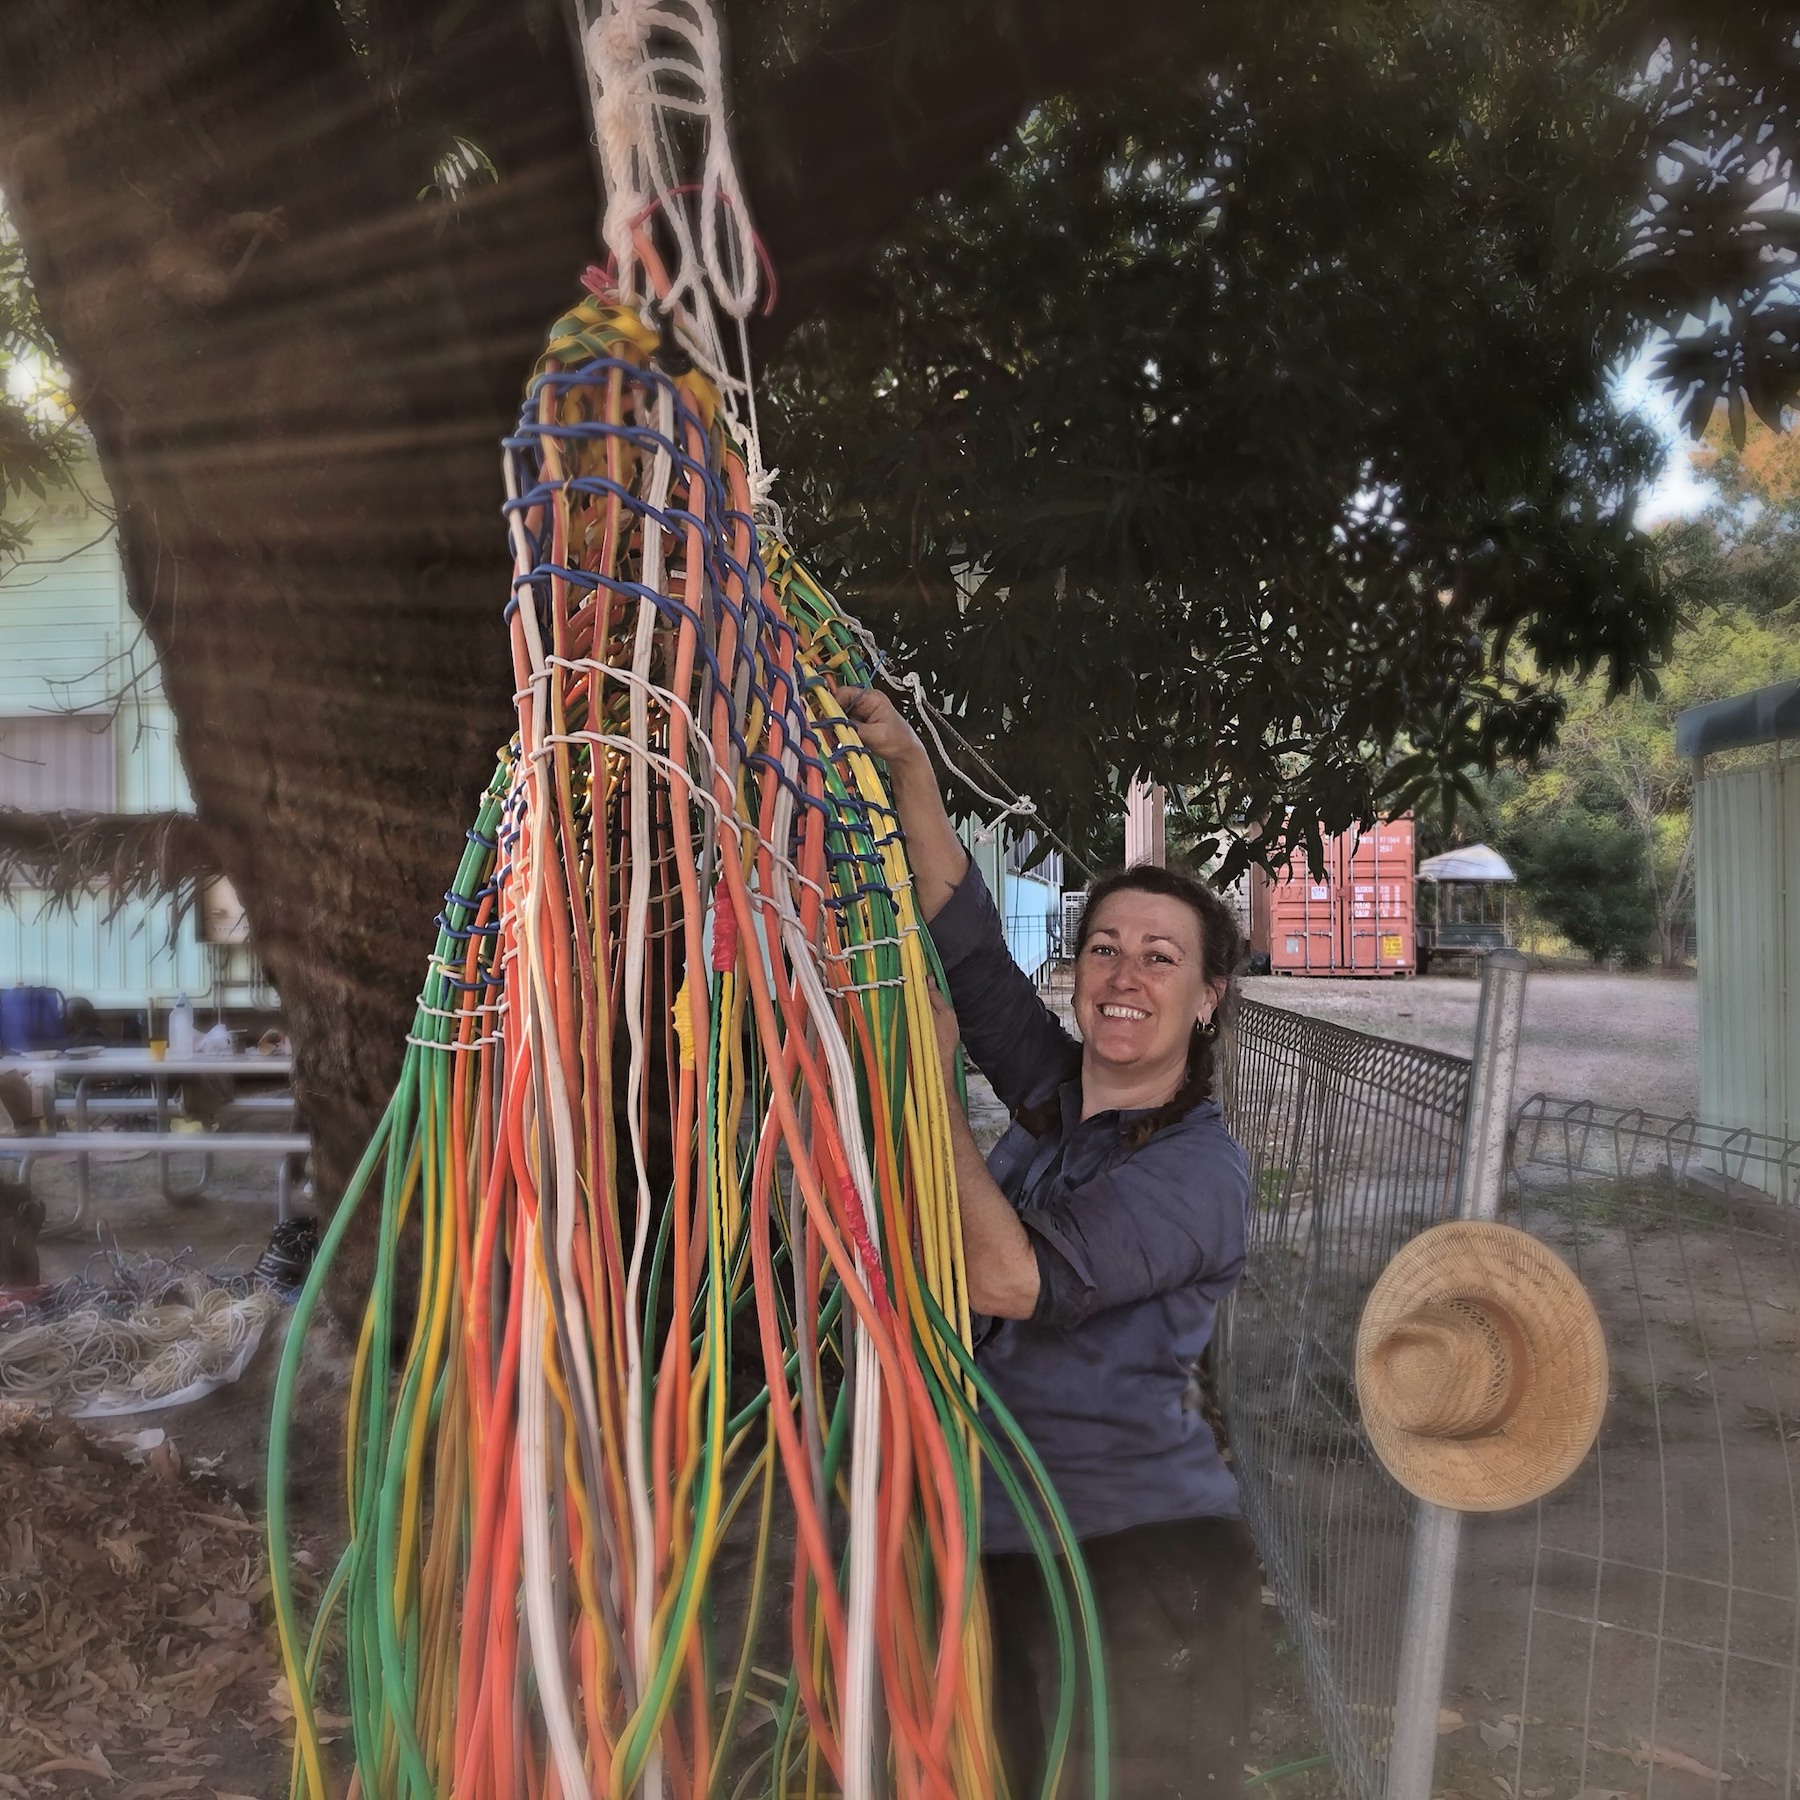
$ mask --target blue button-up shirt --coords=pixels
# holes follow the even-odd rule
[[[974,867],[929,926],[947,977],[965,1049],[1011,1112],[1056,1102],[1054,1122],[1039,1136],[1015,1121],[988,1157],[988,1167],[1030,1235],[1042,1282],[1032,1319],[990,1322],[978,1344],[977,1363],[1042,1459],[1080,1539],[1183,1518],[1239,1516],[1238,1490],[1199,1408],[1194,1369],[1212,1334],[1216,1307],[1242,1273],[1246,1254],[1249,1186],[1247,1161],[1213,1101],[1202,1102],[1134,1149],[1123,1135],[1144,1110],[1110,1110],[1081,1118],[1080,1045],[1048,1010],[1007,950],[998,913]],[[990,1474],[983,1487],[984,1550],[1025,1552],[1030,1542],[999,1480]]]

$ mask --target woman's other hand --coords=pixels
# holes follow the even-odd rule
[[[933,1015],[933,1023],[939,1049],[941,1065],[947,1082],[950,1078],[954,1067],[955,1053],[960,1041],[960,1028],[954,1011],[948,1000],[934,986],[929,989]]]
[[[921,764],[929,762],[924,747],[916,733],[886,694],[873,689],[833,684],[833,694],[855,725],[865,747],[872,753],[892,765],[916,761]]]

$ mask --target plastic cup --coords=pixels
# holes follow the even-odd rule
[[[151,1038],[149,1045],[149,1050],[152,1060],[160,1061],[165,1058],[167,1050],[167,1040],[159,1038]]]

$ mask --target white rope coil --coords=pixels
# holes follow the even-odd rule
[[[755,241],[726,123],[722,35],[710,0],[573,0],[586,71],[590,106],[606,191],[602,233],[621,297],[668,317],[695,362],[719,385],[747,449],[754,502],[767,507],[771,475],[761,462],[744,327],[762,292]],[[664,295],[654,294],[636,244],[636,232],[654,218],[674,252]],[[675,119],[697,122],[701,141],[697,193],[686,190],[670,124]]]
[[[0,1334],[0,1400],[51,1407],[74,1416],[109,1416],[199,1397],[199,1392],[238,1378],[279,1304],[267,1291],[238,1294],[189,1271],[155,1299],[145,1299],[121,1314],[96,1296],[57,1317],[10,1324]]]

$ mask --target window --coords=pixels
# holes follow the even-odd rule
[[[22,717],[0,717],[0,806],[35,812],[77,811],[112,812],[116,804],[116,755],[112,714],[36,714]]]

